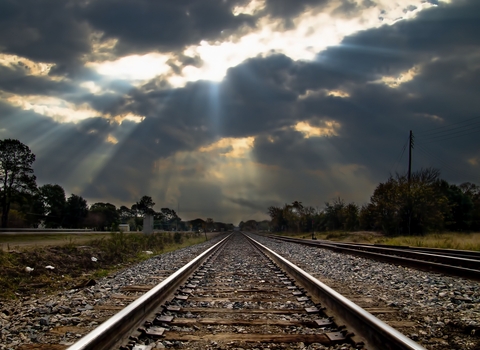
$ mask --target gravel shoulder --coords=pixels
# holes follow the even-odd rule
[[[256,239],[318,278],[347,285],[360,295],[378,300],[395,307],[407,320],[416,322],[417,328],[407,335],[429,349],[454,349],[471,350],[480,348],[480,283],[473,281],[420,271],[333,252],[326,250],[273,240],[262,236],[255,236]],[[132,299],[115,297],[128,285],[149,285],[160,282],[161,276],[167,276],[222,238],[218,237],[211,241],[157,256],[96,281],[95,285],[79,289],[68,290],[45,296],[32,295],[15,301],[0,302],[0,349],[64,349],[129,303]]]
[[[360,295],[378,300],[395,307],[403,314],[406,320],[417,322],[417,328],[409,334],[405,334],[428,349],[453,349],[472,350],[480,348],[480,283],[475,281],[416,270],[409,268],[374,261],[359,257],[341,254],[323,249],[278,241],[260,236],[253,236],[260,242],[321,280],[348,285],[353,290]]]
[[[130,298],[117,298],[123,287],[133,285],[150,285],[159,283],[162,278],[171,274],[224,237],[220,235],[206,242],[172,252],[159,255],[96,281],[95,285],[79,289],[67,290],[44,296],[32,295],[13,301],[0,301],[0,350],[17,349],[21,350],[34,349],[65,349],[125,306],[144,292],[130,293]]]

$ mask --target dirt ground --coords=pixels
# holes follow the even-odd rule
[[[186,233],[181,242],[175,242],[174,234],[144,235],[118,235],[112,236],[110,232],[96,233],[89,232],[78,234],[52,234],[48,233],[20,234],[0,234],[0,266],[0,306],[2,298],[9,299],[31,295],[32,293],[43,294],[53,291],[80,287],[112,272],[152,257],[144,251],[148,249],[159,253],[163,253],[203,242],[204,235]],[[220,233],[206,233],[209,240]],[[26,267],[34,269],[26,272]],[[46,269],[49,265],[54,267]]]

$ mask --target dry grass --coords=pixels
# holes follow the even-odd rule
[[[111,233],[104,235],[96,236],[88,241],[71,239],[66,242],[60,239],[59,244],[51,246],[42,246],[36,245],[28,248],[24,246],[14,250],[0,250],[0,298],[16,298],[34,293],[39,294],[45,294],[54,291],[75,288],[92,279],[103,277],[117,270],[152,257],[153,256],[145,251],[151,251],[155,254],[159,254],[204,242],[206,237],[202,234],[190,232],[181,233],[164,232],[147,235],[135,233]],[[27,266],[35,269],[29,273],[24,270]],[[48,264],[56,268],[52,270],[45,269]],[[97,261],[92,261],[91,257],[97,257]],[[209,235],[210,239],[219,233]]]
[[[452,249],[469,250],[480,251],[480,233],[464,233],[451,232],[447,233],[434,233],[423,236],[415,236],[385,237],[375,242],[375,243],[379,243],[391,245],[405,245],[419,247],[426,247],[437,248]]]
[[[103,237],[109,237],[111,233],[107,232],[98,233],[72,233],[60,234],[38,233],[3,234],[0,234],[0,250],[17,250],[32,247],[42,247],[44,246],[76,244],[80,245],[86,243],[95,239],[99,239]]]

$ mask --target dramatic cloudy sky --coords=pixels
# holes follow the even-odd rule
[[[297,200],[320,208],[337,196],[361,204],[367,202],[376,185],[394,172],[406,172],[408,132],[414,130],[413,169],[429,166],[440,168],[443,177],[451,183],[472,182],[480,184],[480,0],[57,0],[0,0],[0,138],[16,138],[28,145],[37,157],[34,167],[39,184],[58,183],[68,192],[82,195],[91,204],[100,201],[129,206],[145,194],[153,197],[157,208],[179,206],[182,219],[207,218],[237,223],[248,218],[265,219],[267,207]]]

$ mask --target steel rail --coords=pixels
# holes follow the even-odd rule
[[[437,272],[454,276],[467,278],[475,280],[480,280],[480,261],[476,259],[437,255],[429,253],[415,252],[408,252],[404,250],[381,248],[359,249],[357,245],[351,245],[343,243],[338,243],[327,241],[329,243],[322,243],[325,241],[310,241],[298,239],[276,236],[270,236],[272,238],[284,241],[319,247],[324,248],[343,253],[347,253],[363,257],[410,267],[420,269],[431,272]],[[398,255],[383,254],[394,251]],[[462,264],[469,266],[474,266],[474,268],[460,266]],[[374,252],[370,250],[375,250],[379,251],[381,249],[382,253]]]
[[[353,330],[358,338],[359,336],[365,343],[366,347],[370,350],[426,350],[420,345],[380,320],[337,292],[270,249],[247,235],[245,235],[253,244],[296,280],[312,295],[319,299],[324,306],[334,314],[336,324],[341,321],[347,325],[348,330]]]
[[[403,246],[379,244],[360,244],[358,245],[370,246],[374,246],[407,250],[425,252],[435,254],[440,254],[444,255],[462,257],[474,259],[480,259],[480,251],[458,250],[453,249],[437,248],[419,247],[407,246]]]
[[[476,269],[480,269],[480,260],[477,258],[467,257],[460,257],[437,252],[425,251],[414,251],[406,249],[399,249],[395,247],[381,246],[383,247],[350,243],[336,242],[328,242],[322,241],[323,244],[327,244],[354,249],[382,253],[391,253],[395,255],[400,256],[422,260],[437,262],[443,264]]]
[[[159,306],[166,301],[169,296],[183,284],[188,277],[208,258],[221,248],[231,236],[231,234],[208,249],[147,292],[89,333],[70,346],[67,350],[104,350],[111,349],[120,343],[129,335],[129,331],[139,326],[146,316],[153,312]]]
[[[342,245],[346,245],[354,247],[377,248],[396,249],[400,251],[405,251],[419,252],[437,255],[441,255],[445,256],[463,258],[468,259],[472,259],[476,261],[480,261],[480,251],[458,250],[453,249],[435,248],[424,247],[402,246],[397,245],[377,244],[379,243],[371,244],[365,243],[343,242],[337,242],[325,240],[316,240],[314,241],[310,241],[314,244],[328,244],[341,246]],[[269,235],[270,237],[275,238],[287,240],[298,241],[304,241],[304,240],[276,235]]]

